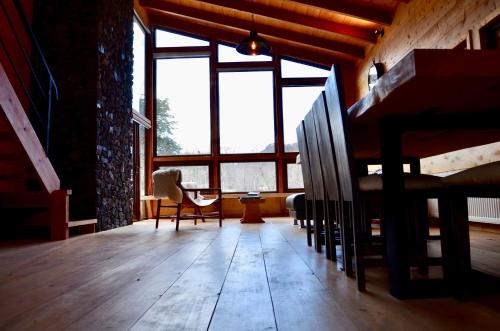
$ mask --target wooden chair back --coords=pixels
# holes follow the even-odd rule
[[[313,191],[311,174],[309,156],[309,152],[307,146],[304,125],[304,121],[301,121],[297,127],[296,130],[298,142],[298,146],[300,155],[300,160],[301,168],[303,179],[305,195],[306,200],[313,200]]]
[[[328,231],[328,225],[325,221],[327,212],[324,185],[325,185],[323,175],[316,130],[316,126],[313,114],[311,109],[306,115],[304,119],[304,124],[306,140],[309,152],[311,174],[314,196],[313,208],[314,224],[314,232],[316,244],[316,251],[321,252],[322,243],[324,243],[326,248],[326,256],[329,260],[331,257],[331,250],[330,237]]]
[[[324,97],[325,93],[323,90],[314,103],[312,111],[316,125],[316,131],[323,176],[324,176],[325,188],[328,200],[335,201],[340,201],[340,196],[337,174],[337,167],[331,134],[330,121],[328,117]]]
[[[318,146],[319,157],[321,161],[321,166],[325,191],[325,231],[327,231],[329,240],[326,244],[330,246],[327,250],[333,253],[331,257],[336,259],[338,268],[345,269],[346,264],[344,261],[345,254],[336,249],[337,241],[337,235],[344,227],[342,223],[340,192],[337,173],[337,167],[335,155],[332,142],[329,118],[328,118],[326,110],[323,90],[316,100],[313,105],[312,112],[316,128],[316,135]]]
[[[343,87],[341,81],[340,70],[338,66],[334,65],[328,78],[325,85],[325,101],[329,119],[331,125],[330,130],[337,162],[338,176],[343,201],[352,201],[356,200],[358,194],[357,178],[355,170],[355,164],[351,144],[349,129],[349,121],[346,107],[344,101]]]
[[[341,81],[340,68],[336,65],[334,65],[325,85],[325,100],[326,110],[330,123],[330,131],[336,159],[337,163],[338,177],[339,184],[342,203],[341,204],[343,228],[343,238],[342,242],[346,272],[350,276],[354,269],[352,262],[353,254],[355,261],[356,277],[358,288],[361,291],[365,289],[365,284],[364,263],[362,255],[362,246],[361,229],[363,226],[363,205],[360,199],[357,174],[353,156],[349,131],[349,121],[347,111],[344,102],[343,86]],[[354,248],[354,254],[351,253],[351,244]]]
[[[306,115],[304,119],[304,124],[306,140],[307,145],[309,153],[310,167],[311,176],[314,195],[314,200],[319,201],[323,201],[325,194],[322,169],[318,143],[316,131],[315,123],[312,111],[309,111]]]

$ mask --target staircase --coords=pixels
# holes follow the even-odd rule
[[[0,0],[0,222],[3,235],[7,228],[23,224],[22,230],[31,225],[50,227],[51,240],[68,239],[68,198],[70,191],[60,190],[60,181],[46,154],[49,144],[52,101],[57,95],[57,88],[42,51],[31,28],[31,21],[25,13],[31,1],[9,0]],[[37,133],[28,115],[29,114],[36,125]]]
[[[60,190],[60,184],[59,179],[40,142],[1,63],[0,66],[0,214],[9,215],[12,219],[7,221],[16,222],[17,214],[29,224],[44,225],[50,226],[51,240],[59,240],[68,238],[68,198],[70,191]],[[25,212],[31,210],[30,214]]]

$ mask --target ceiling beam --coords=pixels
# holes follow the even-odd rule
[[[212,22],[245,30],[255,30],[267,37],[274,37],[288,40],[299,43],[306,44],[320,48],[337,51],[361,59],[364,57],[364,48],[359,46],[354,45],[343,42],[323,38],[300,32],[292,31],[286,29],[243,19],[203,10],[175,3],[167,2],[159,0],[141,0],[141,5],[158,11],[174,13],[191,18]]]
[[[345,0],[337,0],[333,1],[329,0],[292,0],[295,2],[337,12],[346,15],[381,24],[388,26],[392,23],[393,14],[385,10],[376,7],[357,4],[355,1]]]
[[[197,20],[169,13],[156,11],[149,11],[150,22],[155,26],[173,29],[178,31],[192,34],[214,40],[226,42],[237,45],[242,38],[248,35],[246,32],[220,24]],[[329,66],[335,63],[347,66],[354,66],[355,58],[349,57],[344,54],[307,45],[302,45],[285,40],[271,37],[269,41],[272,45],[273,49],[273,53],[294,58],[308,62]]]
[[[377,39],[372,30],[364,29],[350,25],[335,22],[317,17],[312,17],[301,13],[283,10],[260,3],[254,2],[227,0],[202,0],[201,1],[215,5],[264,16],[275,19],[307,26],[325,31],[344,35],[365,41],[371,43],[375,43]]]

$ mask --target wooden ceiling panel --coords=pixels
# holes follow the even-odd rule
[[[256,31],[270,42],[273,49],[286,52],[289,56],[302,54],[298,58],[314,62],[313,58],[321,62],[317,63],[331,65],[331,59],[353,63],[365,57],[365,49],[378,41],[373,31],[390,24],[398,5],[410,0],[249,0],[136,0],[136,6],[148,14],[150,24],[174,28],[178,30],[201,35],[213,39],[217,36],[224,36],[223,40],[236,44],[252,30]]]
[[[291,10],[283,6],[280,7],[267,5],[262,2],[252,1],[216,0],[200,0],[208,3],[262,16],[271,18],[282,21],[298,24],[303,26],[315,28],[329,32],[344,35],[363,40],[370,43],[374,43],[376,39],[371,29],[362,28],[321,18],[318,14],[312,15]],[[274,2],[275,6],[278,3]],[[318,12],[321,10],[315,10]]]
[[[197,35],[209,39],[217,40],[235,45],[249,34],[245,31],[237,29],[221,24],[200,20],[194,20],[181,15],[163,12],[155,10],[150,10],[149,15],[150,21],[159,27]],[[272,45],[273,49],[283,55],[327,66],[331,66],[333,63],[337,63],[347,65],[352,65],[354,61],[353,58],[342,53],[312,46],[281,39],[270,37],[268,39]]]

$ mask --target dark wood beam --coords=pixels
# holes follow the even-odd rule
[[[293,0],[295,2],[320,8],[327,10],[333,11],[350,16],[373,22],[389,26],[392,22],[393,14],[385,10],[372,6],[362,5],[350,0],[337,0],[333,1],[329,0]]]
[[[357,27],[351,25],[333,22],[328,20],[316,17],[312,17],[301,13],[284,10],[280,10],[274,7],[271,7],[261,3],[255,2],[238,1],[230,0],[202,0],[200,1],[224,7],[268,17],[274,19],[295,23],[333,33],[344,35],[372,43],[376,43],[376,37],[371,29],[370,30]]]
[[[203,37],[235,44],[239,43],[243,37],[248,36],[247,32],[243,31],[219,24],[197,20],[190,19],[190,18],[169,13],[156,11],[149,11],[150,20],[152,25],[182,32],[194,34]],[[356,59],[348,56],[342,53],[310,46],[297,44],[285,39],[273,38],[269,38],[269,41],[272,45],[274,53],[309,62],[324,65],[329,67],[334,63],[343,64],[347,66],[352,66]]]
[[[337,51],[361,59],[364,57],[364,48],[343,42],[322,38],[299,32],[291,31],[286,29],[255,22],[225,15],[213,12],[206,11],[180,4],[161,1],[162,0],[141,0],[141,5],[160,12],[173,13],[184,16],[191,19],[196,19],[215,23],[245,30],[255,30],[267,37],[275,37],[324,49]]]

